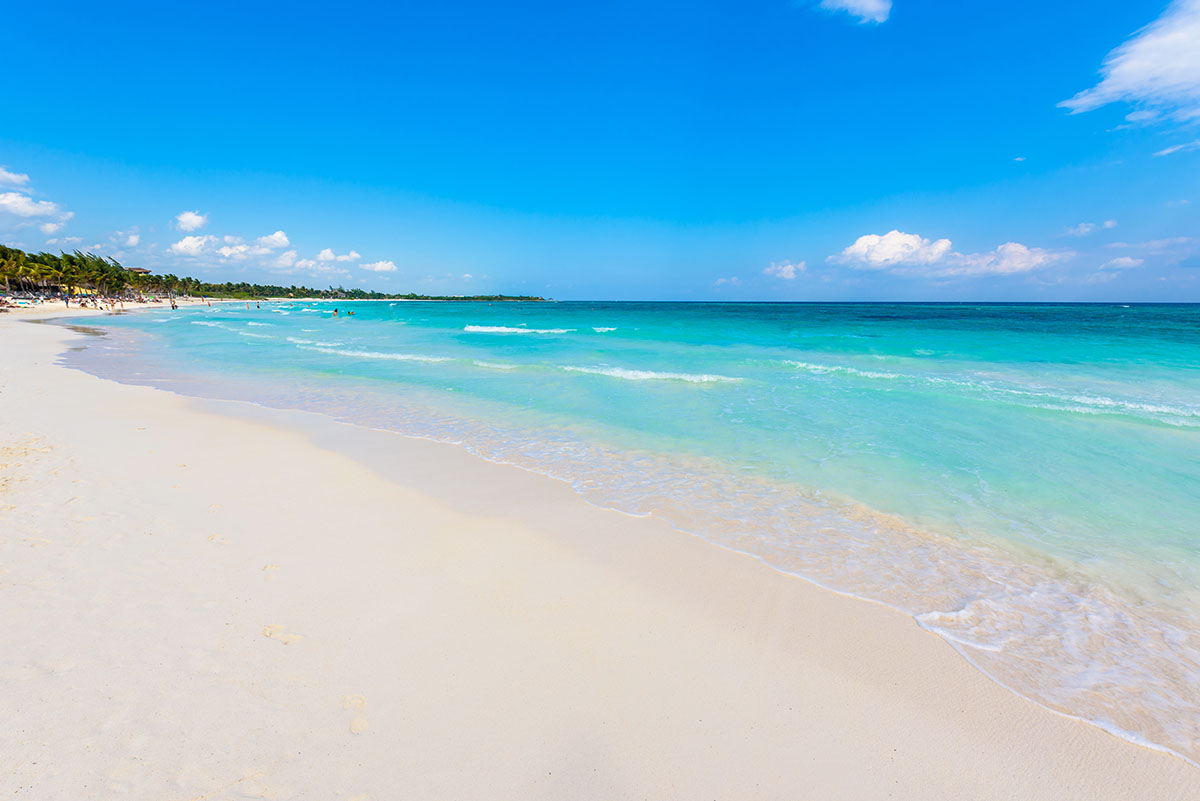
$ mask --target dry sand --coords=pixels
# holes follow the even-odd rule
[[[77,333],[21,321],[27,313],[0,315],[0,794],[19,799],[762,799],[1194,799],[1200,796],[1200,768],[1045,710],[993,684],[940,640],[894,610],[834,594],[660,524],[589,506],[562,483],[477,459],[453,447],[344,426],[317,417],[193,399],[103,380],[54,364]]]

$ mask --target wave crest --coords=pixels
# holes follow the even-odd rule
[[[555,328],[549,329],[534,329],[521,327],[466,325],[463,330],[467,332],[478,333],[530,334],[557,334],[570,333],[576,331],[576,329]]]
[[[372,351],[350,350],[341,350],[327,347],[313,346],[315,347],[301,346],[305,350],[309,350],[334,355],[346,356],[355,358],[436,363],[449,361],[449,357],[439,357],[415,354],[378,352]]]
[[[564,366],[560,369],[565,371],[608,376],[620,379],[640,381],[645,380],[672,380],[693,383],[722,383],[741,382],[741,378],[710,374],[696,374],[642,370],[634,370],[622,368]]]

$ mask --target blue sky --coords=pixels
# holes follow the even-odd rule
[[[30,250],[88,248],[134,265],[205,278],[453,293],[528,292],[561,298],[795,299],[1200,300],[1200,2],[986,3],[862,0],[572,4],[264,4],[60,3],[51,1],[6,8],[5,124],[0,133],[0,241]]]

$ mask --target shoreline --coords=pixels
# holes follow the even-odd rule
[[[690,535],[763,561],[771,568],[830,590],[897,610],[951,645],[965,660],[1001,686],[1056,713],[1093,725],[1127,741],[1172,753],[1196,765],[1194,668],[1198,663],[1188,611],[1144,602],[1128,587],[1109,584],[1104,572],[1002,539],[963,541],[879,510],[848,495],[823,494],[815,506],[808,492],[762,479],[729,479],[729,473],[701,459],[664,460],[655,464],[595,441],[555,438],[556,446],[547,451],[540,431],[480,411],[454,410],[452,397],[400,399],[355,382],[344,399],[322,396],[323,388],[306,381],[283,389],[268,376],[236,375],[241,366],[178,371],[170,355],[156,347],[117,344],[132,332],[99,324],[94,330],[105,333],[94,349],[67,355],[62,363],[108,380],[163,389],[193,398],[238,401],[273,409],[314,412],[351,425],[451,444],[481,458],[566,482],[580,497],[602,508],[659,519]],[[655,486],[661,478],[679,483],[679,494],[664,495]],[[736,509],[744,518],[725,513],[720,497],[737,498]],[[1166,641],[1168,648],[1146,648],[1146,644]],[[741,519],[754,519],[755,527],[740,526]],[[564,445],[569,456],[553,453]]]
[[[803,789],[829,798],[875,798],[890,790],[910,798],[1184,798],[1200,772],[1179,757],[1137,746],[1026,700],[989,679],[942,640],[902,613],[822,588],[665,525],[592,506],[559,481],[474,457],[455,447],[227,401],[203,401],[103,380],[54,364],[72,332],[52,326],[10,326],[26,314],[0,315],[0,336],[23,344],[4,349],[3,393],[5,447],[30,431],[51,450],[16,468],[6,494],[21,493],[41,461],[55,462],[54,492],[80,492],[107,533],[170,521],[167,550],[152,555],[164,575],[222,608],[231,596],[195,588],[196,578],[214,580],[246,606],[302,607],[314,592],[329,606],[307,606],[308,625],[265,622],[225,605],[239,646],[222,650],[202,635],[177,644],[218,676],[229,723],[213,720],[202,741],[228,739],[271,762],[291,734],[256,741],[236,729],[238,687],[260,683],[252,665],[285,683],[298,677],[279,654],[308,649],[306,709],[321,718],[316,696],[332,695],[338,669],[373,687],[364,704],[395,693],[380,667],[401,667],[431,692],[426,728],[447,712],[461,727],[427,743],[400,707],[352,735],[356,720],[314,736],[312,745],[337,755],[332,766],[290,763],[254,782],[312,789],[327,768],[347,781],[349,763],[367,752],[381,761],[402,742],[430,766],[409,782],[372,779],[372,798],[390,797],[385,788],[417,784],[443,793],[585,797],[595,774],[609,778],[607,798],[646,792],[657,797],[690,797],[709,790],[739,797],[788,797]],[[146,515],[62,483],[96,480],[110,460],[126,480],[157,484],[174,481],[193,518],[149,495]],[[61,547],[50,540],[36,546],[4,541],[8,604],[60,579],[49,565],[28,565]],[[516,782],[498,790],[482,768],[469,786],[450,774],[469,751],[436,752],[469,741],[482,720],[484,730],[542,735],[520,747],[505,741],[472,756]],[[85,704],[79,721],[50,701],[49,730],[18,697],[2,711],[36,729],[45,743],[78,736],[98,713]],[[309,565],[300,583],[284,582],[282,566],[230,578],[221,572],[238,550]],[[37,670],[39,636],[6,635],[4,672],[10,682]],[[51,493],[1,501],[4,517],[27,516],[24,527],[51,530],[61,505],[37,511]],[[61,607],[28,606],[59,627],[49,639],[96,636],[66,612],[82,601],[60,587]],[[451,638],[462,661],[404,657],[367,630],[435,652]],[[235,755],[188,767],[213,781],[181,779],[177,797],[209,791]],[[63,678],[53,670],[26,678],[30,698],[50,697]],[[570,769],[564,786],[534,767],[557,748]],[[241,521],[239,539],[210,540],[210,515]],[[338,509],[315,503],[299,516],[281,500],[308,501],[337,486]],[[127,639],[133,652],[180,633],[168,625]],[[309,725],[270,704],[257,710],[281,727]],[[454,666],[471,703],[447,690],[438,669]],[[135,433],[142,418],[155,424],[155,447],[144,453]],[[351,655],[330,617],[356,620]],[[181,757],[159,754],[147,774],[177,771]],[[198,701],[179,697],[167,706],[182,719],[197,711]],[[95,549],[88,521],[79,521],[75,550]],[[562,749],[547,732],[566,729],[578,737],[576,747]],[[374,592],[357,591],[347,577],[355,571],[372,576]],[[408,603],[443,612],[418,621],[401,613]],[[609,710],[623,723],[615,740],[603,736]],[[391,586],[389,566],[399,568],[416,586]],[[104,760],[94,755],[70,774],[77,781]],[[131,586],[122,598],[134,608],[147,599]],[[170,677],[155,669],[149,683],[166,691]],[[515,706],[505,689],[540,704]],[[84,651],[63,676],[94,658]],[[127,566],[101,562],[115,579]],[[195,498],[201,495],[222,507],[213,513]],[[199,612],[193,626],[205,632],[211,623]],[[375,616],[393,614],[385,634]],[[2,750],[31,753],[20,740]],[[582,687],[569,680],[574,671],[588,677]],[[282,516],[289,531],[268,532]],[[710,730],[687,719],[718,721]]]

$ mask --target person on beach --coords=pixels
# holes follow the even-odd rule
[[[336,318],[337,316],[338,318],[338,310],[336,307],[333,311],[332,317]]]

